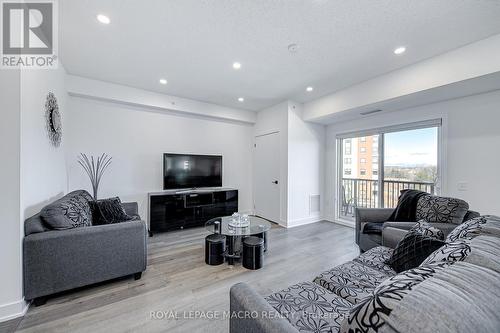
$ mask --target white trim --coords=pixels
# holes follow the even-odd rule
[[[431,119],[420,121],[387,126],[377,128],[365,129],[367,130],[354,131],[338,134],[335,137],[339,139],[354,138],[365,136],[377,135],[381,134],[411,130],[434,127],[438,127],[442,126],[442,118],[434,118],[436,119]]]
[[[323,220],[323,218],[319,215],[315,216],[313,216],[304,218],[296,219],[288,221],[288,222],[286,225],[287,228],[291,228],[304,225],[318,222]]]
[[[328,216],[323,219],[329,222],[334,223],[352,228],[354,229],[355,227],[355,223],[352,221],[341,219],[334,218],[333,216]]]
[[[20,317],[23,317],[26,313],[29,307],[29,303],[25,302],[23,298],[22,300],[16,302],[0,305],[0,322],[2,322],[6,321]]]

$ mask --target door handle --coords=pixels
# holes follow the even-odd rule
[[[274,180],[276,181],[272,181],[272,183],[277,184],[278,184],[278,180]]]

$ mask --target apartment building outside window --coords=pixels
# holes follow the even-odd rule
[[[395,207],[401,190],[409,188],[420,190],[434,194],[439,194],[440,184],[440,166],[439,162],[440,142],[441,118],[417,123],[405,124],[370,130],[337,136],[339,158],[338,173],[340,180],[338,184],[338,198],[343,200],[337,201],[337,217],[353,220],[355,207],[380,208],[390,208]],[[343,155],[346,151],[350,153],[347,159]]]

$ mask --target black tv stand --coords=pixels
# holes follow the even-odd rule
[[[233,213],[238,211],[238,190],[227,188],[199,188],[186,190],[182,189],[176,190],[168,190],[160,192],[149,193],[149,235],[150,237],[155,233],[202,226],[210,219],[215,217],[232,215]]]

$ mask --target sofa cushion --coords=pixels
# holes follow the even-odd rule
[[[343,320],[348,314],[353,305],[346,300],[329,291],[313,282],[304,282],[289,287],[285,289],[265,297],[266,301],[284,317],[286,317],[295,328],[301,332],[339,332],[340,326]]]
[[[363,233],[366,234],[382,234],[383,226],[384,228],[384,223],[382,222],[366,222],[363,228]]]
[[[470,220],[456,227],[447,237],[447,243],[431,254],[423,261],[422,265],[435,262],[446,261],[465,261],[472,251],[476,257],[478,253],[482,253],[490,252],[495,253],[496,250],[491,248],[487,249],[482,248],[484,244],[488,243],[486,240],[490,239],[489,243],[496,244],[499,248],[498,241],[493,238],[500,239],[500,218],[493,216],[485,216]]]
[[[95,201],[91,201],[90,204],[93,216],[93,224],[96,225],[109,224],[122,222],[131,220],[135,218],[134,216],[129,216],[122,205],[121,201],[119,197],[115,197],[113,198],[103,199]]]
[[[70,229],[72,228],[90,226],[92,225],[92,215],[89,203],[92,199],[91,195],[86,191],[82,190],[78,190],[70,193],[43,208],[40,213],[44,221],[51,229],[58,230]]]
[[[441,223],[451,223],[458,224],[462,223],[465,216],[469,208],[468,203],[460,199],[430,195],[426,195],[420,197],[417,203],[416,214],[416,220],[424,220],[428,222]]]
[[[349,317],[357,320],[345,321],[341,327],[351,328],[353,332],[373,332],[388,333],[403,332],[407,333],[434,332],[452,332],[456,333],[483,332],[497,332],[500,325],[499,301],[500,297],[499,274],[489,269],[464,262],[459,262],[440,268],[434,266],[421,267],[426,270],[431,267],[433,271],[425,272],[416,279],[410,276],[404,277],[409,271],[403,273],[393,278],[396,283],[392,285],[382,284],[380,288],[375,291],[376,295],[373,300],[369,300],[366,305],[355,312],[357,316],[352,313]]]
[[[464,240],[466,239],[454,242],[450,242],[445,244],[430,254],[421,264],[422,265],[439,262],[446,262],[463,261],[467,257],[471,250],[470,245],[470,240]]]
[[[481,234],[489,234],[497,236],[500,236],[500,221],[498,217],[492,216],[480,216],[465,222],[458,226],[450,232],[446,239],[447,242],[452,242],[457,241],[461,239],[471,239]]]
[[[392,267],[398,273],[418,266],[432,253],[443,245],[445,243],[433,237],[426,236],[417,231],[409,231],[398,244],[392,253],[391,258],[387,261],[388,265]]]
[[[358,303],[371,295],[376,286],[386,279],[391,276],[386,273],[364,265],[358,262],[350,261],[318,275],[313,281],[323,287],[354,304]]]
[[[437,228],[432,226],[424,220],[419,220],[410,230],[410,232],[416,232],[421,234],[425,236],[431,237],[440,240],[444,240],[444,235],[443,231]]]
[[[393,249],[383,246],[378,246],[367,251],[356,258],[353,261],[357,262],[374,269],[381,271],[390,276],[397,274],[387,263],[393,253]]]
[[[441,263],[439,264],[429,265],[408,270],[390,278],[381,283],[373,292],[373,296],[369,298],[352,308],[348,316],[341,326],[341,332],[378,332],[385,323],[393,310],[404,297],[411,292],[414,287],[432,276],[450,264],[448,263]]]
[[[49,230],[43,221],[41,217],[40,213],[37,214],[25,220],[24,226],[25,236],[36,233],[40,233]]]

